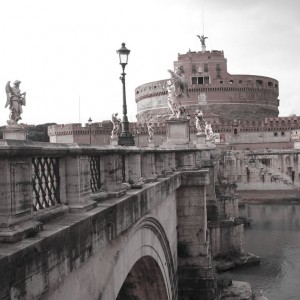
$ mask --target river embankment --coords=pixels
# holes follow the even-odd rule
[[[240,205],[247,204],[300,204],[300,191],[296,190],[259,190],[253,191],[247,190],[243,190],[241,191],[237,191],[238,196],[239,194],[240,200]]]

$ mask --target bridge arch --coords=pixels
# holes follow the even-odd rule
[[[113,266],[103,292],[98,299],[115,299],[122,300],[131,298],[124,298],[130,294],[141,298],[136,299],[154,299],[171,300],[175,299],[177,292],[177,287],[176,268],[169,241],[165,231],[159,221],[152,217],[148,216],[140,221],[130,231],[124,241]],[[133,289],[128,288],[131,286],[135,276],[141,276],[141,282],[137,283]],[[143,289],[147,288],[153,292],[147,292],[148,298],[146,298]],[[177,252],[173,250],[173,256]],[[147,283],[146,280],[153,281]],[[149,274],[146,274],[147,270]]]
[[[144,256],[138,260],[132,268],[126,278],[126,279],[121,288],[116,299],[119,300],[139,299],[140,300],[168,300],[168,297],[164,279],[159,266],[155,259],[150,256]]]

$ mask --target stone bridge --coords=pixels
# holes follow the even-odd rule
[[[210,149],[168,149],[110,146],[92,147],[73,144],[55,144],[2,140],[0,146],[0,299],[150,299],[216,299],[216,281],[211,261],[209,237],[207,226],[207,197],[214,192],[214,172],[211,166],[204,168],[210,158]]]

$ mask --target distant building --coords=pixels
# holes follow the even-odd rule
[[[215,51],[195,52],[189,52],[185,54],[178,54],[178,60],[174,62],[174,68],[181,68],[189,87],[190,98],[182,98],[182,104],[188,112],[192,113],[201,107],[204,112],[211,112],[219,116],[221,121],[227,121],[236,119],[241,120],[264,120],[265,117],[277,117],[279,112],[278,110],[279,102],[278,98],[279,92],[278,81],[270,77],[251,75],[232,75],[227,72],[227,60],[224,56],[223,51]],[[167,91],[165,87],[167,79],[143,84],[135,89],[135,95],[137,106],[137,119],[138,123],[153,121],[160,122],[166,119],[170,112],[167,103]]]

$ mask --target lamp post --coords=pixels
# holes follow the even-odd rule
[[[91,116],[88,120],[89,132],[90,142],[90,146],[91,144],[91,129],[92,121]]]
[[[187,113],[188,127],[188,140],[190,143],[190,116],[191,118],[190,113]]]
[[[116,52],[119,54],[120,65],[122,66],[122,72],[120,78],[122,82],[123,86],[123,113],[122,126],[122,130],[120,135],[118,139],[118,145],[129,146],[134,146],[134,139],[132,135],[129,131],[129,124],[127,114],[126,94],[125,85],[125,77],[126,73],[124,72],[128,61],[128,57],[130,53],[130,49],[129,51],[125,46],[125,43],[122,43],[122,47]]]
[[[136,130],[137,140],[137,146],[139,146],[139,134],[140,134],[139,130]]]

